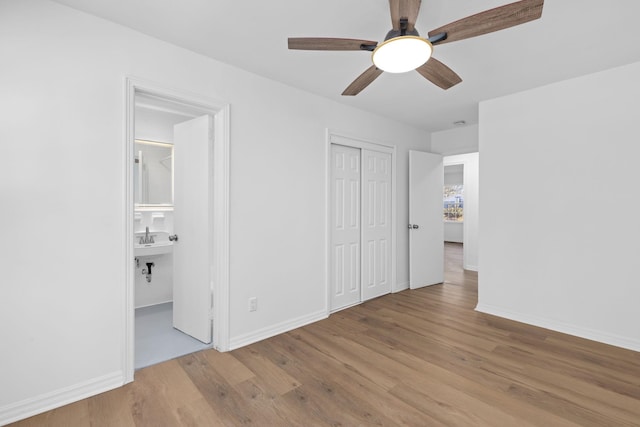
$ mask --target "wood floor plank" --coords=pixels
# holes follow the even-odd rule
[[[222,353],[215,351],[208,351],[203,353],[209,364],[231,385],[241,383],[255,377],[255,374],[247,367],[240,362],[235,356],[230,353]]]
[[[516,426],[521,427],[640,426],[640,357],[639,353],[476,312],[478,273],[462,270],[462,245],[445,244],[445,280],[444,284],[387,295],[333,314],[329,318],[228,353],[206,350],[137,371],[133,384],[23,420],[14,426],[273,426]]]
[[[546,378],[548,382],[542,386],[552,385],[561,389],[567,382],[571,382],[575,385],[581,385],[580,389],[588,388],[590,384],[571,378],[564,377],[556,374],[550,375],[544,375],[547,371],[542,371],[542,366],[548,367],[544,357],[540,357],[530,361],[529,374],[520,374],[518,367],[521,363],[510,364],[510,360],[498,357],[499,363],[503,366],[510,366],[509,372],[502,372],[502,375],[507,375],[513,378],[519,378],[522,380],[526,375],[530,375],[531,370],[539,363],[541,365],[537,375],[531,376],[537,386],[540,386],[540,382],[535,380],[542,378]],[[453,334],[449,333],[447,336],[447,342],[451,337],[451,342],[458,347],[467,345],[463,342],[469,339],[457,340]],[[491,357],[495,359],[499,353],[488,354],[482,350],[491,351],[491,347],[484,349],[480,346],[472,346],[471,349],[479,350],[486,357]],[[412,320],[402,316],[402,314],[398,313],[393,315],[398,319],[405,319],[402,323],[405,328]],[[618,391],[622,391],[623,396],[617,395],[616,404],[626,400],[624,394],[626,389],[619,388]],[[600,387],[599,390],[604,394],[598,397],[602,400],[606,396],[613,397]],[[598,402],[591,400],[588,406],[597,406]],[[606,405],[615,405],[613,399],[609,399]],[[523,355],[520,354],[514,359],[518,361],[522,360]],[[381,309],[377,312],[381,314],[386,314],[385,309]],[[617,406],[621,411],[625,411],[621,404]],[[530,353],[527,355],[533,358],[536,357]],[[629,407],[629,402],[625,402],[626,406]],[[574,398],[579,395],[574,393]],[[632,419],[628,416],[627,421]],[[535,344],[539,346],[540,342]],[[549,354],[543,356],[549,357]],[[590,399],[587,395],[586,399]],[[442,345],[446,345],[444,342]],[[633,402],[638,403],[635,400]]]
[[[190,355],[184,356],[178,359],[181,367],[184,370],[206,400],[218,417],[226,426],[245,425],[255,425],[257,417],[247,405],[243,397],[237,393],[229,383],[209,364],[204,352],[199,352]]]
[[[155,384],[153,372],[156,371],[149,369],[139,375],[138,380],[128,386],[129,396],[129,404],[134,421],[137,426],[166,425],[178,425],[179,421],[175,414],[175,408],[169,406],[169,402],[162,393],[158,393]],[[156,364],[156,369],[162,366]]]
[[[181,427],[202,427],[200,426],[216,427],[230,425],[220,418],[203,396],[197,400],[182,404],[175,409],[177,416],[178,422]],[[113,426],[120,426],[117,424],[110,424]]]
[[[93,427],[109,427],[114,426],[131,427],[135,426],[135,423],[129,402],[129,386],[107,393],[103,393],[87,400],[90,417],[90,425]]]
[[[427,388],[415,388],[409,385],[401,384],[392,389],[390,393],[435,418],[440,425],[455,426],[477,426],[516,425],[524,427],[532,426],[526,421],[510,416],[499,409],[464,394],[442,383],[433,383]]]
[[[251,379],[235,385],[234,387],[240,394],[246,398],[247,404],[251,406],[254,411],[259,414],[262,420],[262,414],[269,411],[272,415],[270,417],[279,419],[279,425],[304,425],[307,421],[307,417],[302,413],[285,397],[288,393],[283,396],[273,390],[270,384],[266,383],[260,377],[255,377]]]
[[[345,390],[351,402],[355,398],[360,402],[354,407],[364,410],[363,416],[378,413],[393,421],[384,425],[396,425],[409,426],[434,424],[436,420],[422,414],[414,408],[391,396],[382,388],[366,376],[361,374],[353,367],[325,354],[319,353],[313,345],[305,342],[295,332],[282,335],[270,343],[272,349],[271,354],[287,369],[306,384],[313,382],[319,383],[325,391],[332,394],[334,399],[341,400],[337,397]],[[317,370],[309,371],[307,367],[310,362]],[[318,373],[322,373],[322,377],[317,377]]]
[[[428,381],[433,381],[437,384],[447,384],[465,394],[484,402],[488,405],[503,410],[519,420],[517,425],[526,425],[530,422],[539,426],[575,426],[575,424],[559,418],[551,414],[540,413],[534,408],[525,402],[521,402],[496,388],[488,387],[482,382],[477,382],[459,375],[455,372],[440,367],[429,362],[429,356],[419,357],[405,352],[393,346],[386,345],[366,335],[359,334],[351,337],[355,340],[370,348],[385,354],[396,362],[418,369],[423,375],[411,377],[411,387],[417,387],[421,390],[430,390],[434,386]],[[425,407],[417,403],[416,407],[424,411]],[[397,394],[397,390],[393,389],[392,393]]]
[[[282,404],[283,400],[282,395],[278,392],[274,391],[270,385],[265,383],[259,378],[254,378],[235,385],[234,388],[243,399],[244,409],[251,414],[255,414],[249,424],[254,425],[283,425],[291,421],[291,412],[286,406]]]
[[[235,352],[235,357],[252,371],[256,376],[261,378],[265,382],[269,384],[271,388],[278,394],[282,395],[287,393],[297,387],[301,385],[297,379],[292,377],[273,363],[264,355],[261,347],[252,345],[240,349]]]
[[[91,421],[89,413],[88,402],[87,399],[77,402],[40,414],[14,424],[23,427],[39,427],[43,426],[52,427],[60,427],[77,426],[82,427],[91,425]]]
[[[353,393],[350,389],[343,387],[341,381],[349,374],[347,369],[331,358],[302,343],[298,337],[293,338],[288,334],[284,334],[265,344],[265,352],[276,365],[280,366],[292,376],[298,378],[303,385],[284,395],[283,399],[292,406],[310,415],[302,424],[292,423],[291,425],[353,425],[395,425],[390,419],[386,419],[362,393]],[[318,367],[310,371],[309,366]],[[354,381],[352,377],[348,381]],[[371,391],[371,387],[366,390]]]

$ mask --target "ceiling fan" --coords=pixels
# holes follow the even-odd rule
[[[544,0],[523,0],[475,14],[430,31],[427,38],[421,37],[415,27],[416,20],[422,0],[389,0],[392,26],[382,43],[366,40],[338,38],[288,38],[288,48],[298,50],[355,51],[371,51],[373,65],[353,81],[341,95],[353,96],[358,94],[385,71],[395,73],[415,70],[428,80],[443,89],[448,89],[463,81],[458,75],[446,65],[432,57],[433,46],[465,39],[512,27],[540,18],[542,14]]]

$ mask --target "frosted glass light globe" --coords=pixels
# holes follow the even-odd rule
[[[426,39],[415,36],[399,36],[385,41],[376,47],[372,54],[372,61],[376,67],[386,72],[395,73],[401,73],[414,70],[428,61],[433,51],[433,45]]]

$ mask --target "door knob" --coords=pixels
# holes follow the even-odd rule
[[[177,234],[173,234],[175,235],[170,235],[169,238],[170,241],[178,241],[178,237]]]
[[[412,227],[414,229],[418,229],[419,227],[419,225],[415,224],[413,224]]]

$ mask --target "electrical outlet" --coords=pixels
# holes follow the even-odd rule
[[[257,311],[257,297],[253,297],[249,298],[249,311],[252,312]]]

